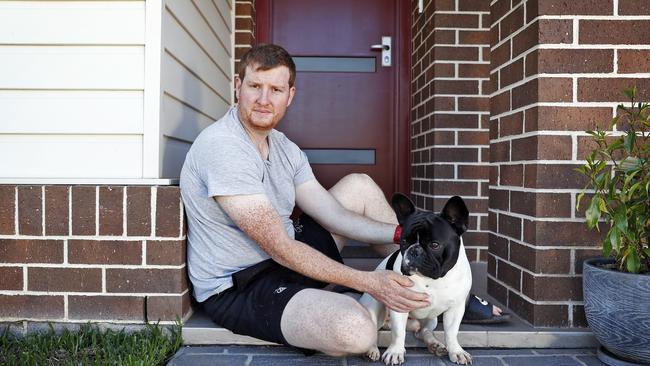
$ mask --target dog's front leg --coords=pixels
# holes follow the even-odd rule
[[[359,301],[368,311],[378,331],[383,325],[385,321],[385,313],[386,309],[384,305],[380,302],[376,301],[373,297],[368,294],[363,294]],[[375,361],[379,360],[381,354],[378,348],[376,342],[366,353],[366,355],[370,360]]]
[[[450,361],[455,363],[464,365],[472,363],[471,355],[461,347],[458,341],[458,335],[460,326],[464,313],[464,304],[462,301],[460,304],[450,309],[444,313],[443,318],[445,334],[445,340]]]
[[[401,313],[391,310],[390,313],[391,337],[392,337],[390,345],[384,353],[382,358],[386,365],[395,365],[404,363],[405,349],[405,342],[406,328],[408,317],[408,313]]]

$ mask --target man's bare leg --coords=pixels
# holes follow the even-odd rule
[[[354,299],[345,295],[317,289],[306,289],[297,293],[286,306],[281,319],[281,332],[289,344],[298,347],[317,350],[332,356],[342,356],[348,354],[359,354],[365,352],[376,343],[377,332],[368,312],[365,308]]]
[[[376,344],[377,331],[368,311],[353,298],[345,295],[316,289],[306,289],[297,293],[288,303],[283,313],[281,321],[281,329],[285,338],[291,345],[309,349],[314,349],[333,356],[364,353],[372,346]],[[364,174],[352,174],[343,178],[328,191],[347,209],[380,221],[398,224],[394,212],[386,200],[381,190],[371,178]],[[346,238],[333,234],[338,250],[342,250],[346,243]],[[394,246],[387,245],[389,252],[396,250]]]
[[[393,210],[380,187],[367,174],[351,174],[344,177],[332,187],[329,191],[342,206],[351,211],[378,221],[397,225],[398,221]],[[377,250],[383,256],[387,256],[398,248],[394,245],[374,245],[373,249]],[[346,238],[336,234],[332,234],[340,252],[347,243]]]

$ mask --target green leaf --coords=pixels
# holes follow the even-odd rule
[[[640,267],[640,259],[638,253],[631,248],[629,248],[626,263],[628,272],[633,273],[639,273]]]
[[[625,205],[621,204],[618,208],[615,214],[614,218],[615,224],[619,231],[627,236],[628,224],[628,222],[626,214],[626,209]]]
[[[636,192],[641,186],[641,182],[638,182],[636,183],[630,187],[628,195],[628,200],[633,198]]]
[[[634,99],[637,93],[637,89],[635,85],[633,88],[629,88],[624,90],[624,94],[630,99]]]
[[[610,231],[608,236],[603,241],[603,256],[607,258],[611,256],[612,247],[618,248],[618,241],[619,237],[617,231],[615,227],[613,227]]]
[[[578,194],[576,201],[576,210],[579,210],[580,203],[582,199],[583,198],[585,193],[584,192],[580,192],[582,193]]]
[[[613,151],[619,149],[623,147],[623,141],[620,139],[618,139],[614,141],[609,145],[609,151]]]
[[[632,132],[628,132],[624,139],[625,141],[625,151],[629,153],[631,153],[634,147],[636,139],[636,135],[633,130]]]
[[[599,203],[603,200],[599,197],[593,197],[586,211],[587,225],[589,229],[594,229],[594,227],[598,228],[597,224],[600,218],[600,214]]]
[[[606,207],[606,202],[604,200],[600,199],[598,203],[598,207],[601,213],[608,213],[607,206]]]
[[[605,186],[606,183],[609,175],[608,172],[605,172],[598,174],[595,179],[596,188],[597,187],[601,187]]]

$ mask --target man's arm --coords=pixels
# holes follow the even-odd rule
[[[353,269],[331,259],[325,255],[305,244],[292,239],[288,236],[279,216],[266,196],[261,194],[254,195],[218,196],[214,198],[234,222],[266,252],[278,263],[299,273],[323,282],[343,285],[363,292],[367,292],[390,308],[400,312],[404,312],[429,305],[426,301],[427,295],[408,290],[404,286],[412,286],[412,282],[406,277],[391,271],[383,271],[367,272]]]
[[[349,238],[372,244],[388,244],[393,243],[393,237],[396,229],[396,225],[376,221],[369,218],[346,209],[336,200],[332,194],[328,191],[316,180],[312,179],[296,187],[296,203],[301,209],[329,231],[343,236]]]

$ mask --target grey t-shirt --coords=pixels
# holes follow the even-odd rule
[[[290,216],[295,204],[295,187],[314,178],[312,171],[305,154],[281,132],[272,130],[268,137],[269,149],[269,158],[265,162],[245,131],[239,119],[237,107],[232,107],[224,116],[201,132],[192,145],[186,157],[180,176],[180,187],[188,222],[188,270],[190,279],[194,287],[194,297],[200,302],[231,287],[233,273],[270,258],[251,238],[241,231],[213,198],[219,196],[265,194],[279,214],[290,238],[295,236]]]

